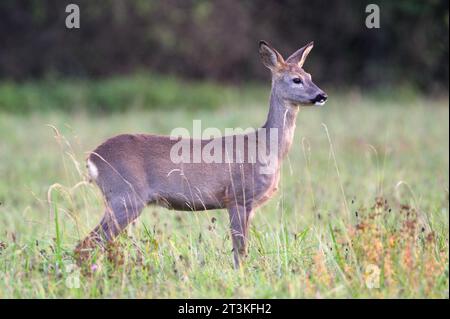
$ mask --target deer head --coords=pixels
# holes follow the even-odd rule
[[[278,51],[273,48],[265,41],[260,41],[259,50],[260,56],[264,65],[271,70],[272,76],[272,89],[273,93],[293,107],[313,105],[323,105],[327,99],[327,94],[316,85],[312,81],[311,75],[302,69],[303,65],[314,44],[311,42],[298,50],[285,60]]]

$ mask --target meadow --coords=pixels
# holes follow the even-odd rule
[[[207,84],[184,85],[173,81],[117,80],[93,86],[76,83],[63,83],[54,91],[50,85],[25,84],[20,90],[13,84],[0,85],[0,168],[0,298],[373,298],[449,298],[449,118],[448,97],[433,99],[413,94],[368,94],[357,91],[329,91],[329,103],[322,107],[305,108],[300,111],[293,146],[284,164],[279,191],[266,205],[258,209],[251,228],[249,255],[243,268],[237,271],[233,269],[227,211],[179,212],[157,207],[147,207],[140,218],[103,254],[98,254],[88,272],[77,267],[72,256],[74,246],[97,224],[103,212],[103,202],[98,189],[87,181],[84,161],[87,153],[109,136],[127,132],[145,132],[169,134],[174,127],[191,128],[193,119],[202,119],[202,127],[233,128],[257,127],[265,121],[268,108],[269,85],[253,85],[243,89],[223,88]],[[112,104],[115,112],[105,112]]]

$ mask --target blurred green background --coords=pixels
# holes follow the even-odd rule
[[[448,42],[449,10],[448,1],[390,1],[382,0],[375,2],[380,6],[381,29],[369,29],[365,27],[366,7],[372,1],[318,1],[286,0],[282,1],[196,0],[174,0],[162,1],[134,0],[76,1],[80,8],[81,29],[69,29],[65,28],[65,6],[71,2],[54,0],[3,0],[0,4],[0,110],[15,112],[48,109],[71,110],[81,108],[102,111],[162,107],[175,105],[198,108],[219,106],[239,88],[257,85],[268,78],[268,72],[260,63],[257,51],[258,40],[264,39],[270,42],[286,56],[309,41],[314,40],[316,47],[305,68],[314,74],[315,82],[326,88],[333,87],[340,90],[359,90],[366,94],[397,95],[399,87],[404,94],[446,95],[449,81],[448,60],[449,46]]]

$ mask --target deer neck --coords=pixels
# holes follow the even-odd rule
[[[277,94],[276,91],[272,90],[270,98],[270,107],[266,122],[263,126],[266,130],[266,134],[270,135],[270,129],[275,128],[278,132],[277,136],[278,152],[278,159],[282,160],[286,155],[290,149],[293,140],[296,123],[296,119],[298,112],[298,108],[290,105]]]

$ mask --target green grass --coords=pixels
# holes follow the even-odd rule
[[[10,113],[22,114],[29,112],[50,112],[56,110],[67,112],[77,112],[81,110],[97,113],[119,112],[137,110],[148,110],[181,107],[185,109],[211,109],[219,107],[224,103],[248,102],[252,100],[263,92],[258,85],[252,85],[252,89],[240,90],[227,86],[205,82],[195,82],[183,80],[172,77],[141,73],[128,76],[123,76],[97,80],[65,79],[50,78],[46,80],[25,82],[20,85],[10,82],[0,82],[0,110]]]
[[[81,91],[78,102],[72,89],[66,91],[75,99],[68,102],[70,112],[47,111],[25,113],[4,111],[0,117],[0,298],[108,297],[183,298],[200,297],[313,298],[341,297],[448,298],[449,184],[449,119],[448,100],[431,101],[419,98],[406,101],[383,99],[381,103],[356,93],[345,95],[330,94],[330,101],[325,107],[304,109],[300,112],[293,147],[284,164],[279,193],[256,213],[252,226],[248,259],[242,272],[233,270],[227,215],[226,211],[177,212],[155,207],[146,208],[140,218],[118,240],[108,259],[99,254],[92,274],[84,274],[73,265],[72,251],[76,243],[99,222],[104,205],[96,187],[85,182],[84,159],[87,153],[107,137],[124,132],[148,132],[168,134],[176,127],[192,128],[192,119],[201,119],[203,127],[255,127],[264,122],[267,110],[268,88],[229,93],[230,98],[221,99],[211,86],[212,109],[189,107],[204,98],[191,96],[184,102],[182,93],[175,93],[151,102],[155,91],[133,102],[134,96],[119,98],[119,92],[134,91],[125,81],[123,88],[118,80],[112,80],[102,89],[113,91],[103,94],[76,84]],[[96,105],[113,104],[123,112],[110,115],[89,113],[83,105],[78,112],[74,105],[97,100]],[[39,102],[66,103],[66,94],[59,91],[48,97],[25,86],[31,100],[36,95]],[[379,269],[379,288],[368,289],[367,284]],[[7,86],[2,84],[0,100],[8,99],[3,94]],[[37,101],[21,107],[27,110]],[[29,102],[15,101],[10,106]]]

